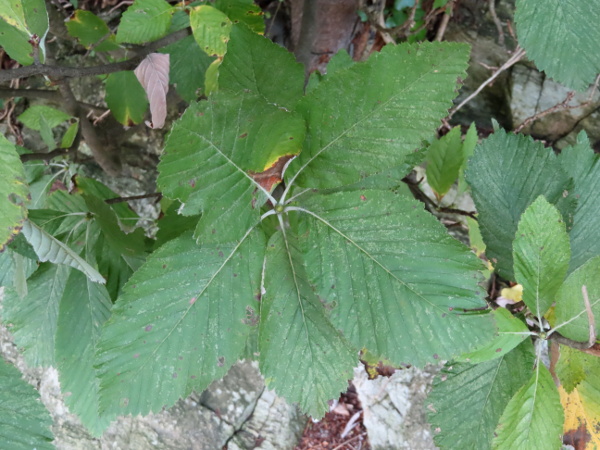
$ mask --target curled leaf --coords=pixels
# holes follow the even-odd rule
[[[167,108],[166,101],[166,96],[168,91],[169,77],[169,69],[170,63],[169,54],[151,53],[141,62],[134,72],[146,92],[150,105],[151,116],[152,118],[151,122],[146,121],[146,125],[152,128],[163,128],[165,120]]]

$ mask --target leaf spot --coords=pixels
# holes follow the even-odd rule
[[[191,180],[187,183],[193,188],[194,188],[196,184],[196,180],[194,179]]]
[[[165,264],[163,264],[162,267],[164,269],[168,266]]]
[[[220,252],[218,253],[219,257],[224,257],[224,255],[222,251],[218,251]]]
[[[498,353],[502,351],[502,348],[497,348],[496,351]]]
[[[196,302],[197,298],[198,297],[192,297],[189,302],[190,305],[192,305]]]
[[[233,277],[237,277],[238,275],[239,274],[235,273],[234,272]]]
[[[220,356],[217,363],[218,367],[223,367],[225,363],[225,358],[222,356]]]
[[[433,358],[437,360],[439,357],[439,356],[437,353],[433,355]]]
[[[148,325],[145,327],[145,331],[148,332],[151,330],[152,330],[153,326],[152,325]]]
[[[135,359],[139,358],[140,354],[138,353],[137,353],[133,355],[134,360]]]
[[[174,379],[178,377],[178,375],[175,371],[172,376],[173,379],[174,377]]]

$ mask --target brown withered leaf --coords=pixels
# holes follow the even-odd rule
[[[271,192],[283,179],[283,175],[290,162],[294,159],[296,155],[284,155],[277,160],[274,164],[262,172],[255,172],[249,171],[249,175],[262,187],[268,192]]]
[[[600,418],[597,414],[596,408],[590,408],[589,403],[586,408],[585,402],[581,395],[577,387],[569,394],[560,385],[559,390],[561,400],[565,413],[565,417],[563,443],[572,446],[577,450],[590,450],[600,448]]]
[[[166,119],[167,107],[166,98],[168,90],[170,61],[169,54],[151,53],[138,65],[134,72],[146,92],[150,104],[151,122],[146,121],[146,125],[152,128],[162,128]]]

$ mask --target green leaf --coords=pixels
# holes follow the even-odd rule
[[[458,188],[458,192],[462,193],[466,191],[468,187],[466,183],[464,171],[468,168],[467,167],[468,160],[473,154],[476,146],[478,142],[478,135],[476,126],[474,121],[470,126],[465,136],[462,147],[463,158],[463,162],[460,169],[459,173]]]
[[[333,73],[298,103],[298,110],[306,118],[308,130],[306,143],[300,157],[289,168],[287,178],[300,172],[297,182],[304,187],[330,188],[353,183],[366,176],[401,164],[410,153],[421,146],[421,141],[430,137],[446,113],[456,92],[458,78],[465,76],[469,50],[467,45],[451,43],[424,43],[412,45],[387,46],[364,63],[358,63],[347,69]]]
[[[427,181],[434,191],[439,201],[449,190],[458,177],[460,169],[463,163],[463,158],[461,134],[461,127],[457,126],[441,138],[433,142],[429,148],[427,158],[427,167],[426,171]]]
[[[200,217],[198,216],[184,216],[179,214],[178,211],[182,204],[176,201],[171,204],[158,220],[157,224],[159,228],[156,237],[155,249],[161,246],[165,243],[177,237],[185,232],[194,230]]]
[[[3,305],[3,318],[9,329],[14,336],[16,344],[24,350],[23,354],[27,363],[31,366],[49,366],[54,364],[54,346],[59,303],[64,291],[66,281],[71,270],[67,266],[48,264],[41,264],[39,268],[28,280],[28,293],[23,299],[12,289],[7,289]]]
[[[228,50],[219,69],[219,84],[220,88],[239,92],[249,90],[262,96],[267,102],[280,105],[291,110],[303,95],[304,75],[304,67],[294,59],[293,54],[264,37],[251,32],[247,27],[240,25],[234,25],[231,31],[231,40],[228,45]],[[277,89],[272,88],[277,85]]]
[[[21,31],[30,34],[26,23],[25,18],[22,1],[20,0],[0,0],[0,17],[6,21],[7,23]]]
[[[29,35],[24,31],[18,29],[10,25],[5,21],[0,19],[0,44],[2,47],[10,57],[22,65],[31,65],[33,62],[33,50],[32,46],[29,42]]]
[[[71,119],[71,116],[61,111],[51,107],[43,105],[34,105],[29,108],[17,118],[26,126],[37,131],[42,131],[41,118],[43,117],[51,129],[65,121]]]
[[[105,325],[97,356],[98,375],[101,381],[101,412],[120,414],[155,412],[190,394],[191,390],[202,391],[214,380],[223,376],[242,353],[250,327],[246,319],[250,311],[256,311],[258,304],[254,299],[259,295],[265,243],[264,235],[255,229],[239,244],[226,244],[197,246],[189,233],[172,240],[154,252],[128,282],[122,295],[114,306],[111,317]]]
[[[158,39],[164,36],[169,29],[175,9],[164,0],[135,0],[123,15],[117,33],[116,39],[119,44],[124,42],[136,44],[141,44]]]
[[[0,201],[0,252],[4,249],[6,244],[12,240],[19,231],[25,221],[27,214],[27,210],[25,206],[29,192],[24,169],[14,145],[9,142],[3,135],[0,135],[0,197],[3,201]]]
[[[591,258],[600,255],[600,224],[598,220],[600,216],[600,197],[594,194],[600,190],[600,165],[599,158],[592,149],[587,136],[583,130],[578,136],[576,145],[563,150],[558,158],[564,170],[576,181],[572,193],[575,197],[580,199],[574,214],[572,228],[569,233],[572,255],[569,270],[569,274],[582,265]]]
[[[104,200],[117,198],[119,195],[102,183],[94,179],[85,177],[79,175],[74,178],[77,187],[77,191],[83,194],[92,195]],[[120,202],[109,205],[117,216],[119,222],[120,228],[126,231],[133,229],[140,218],[131,208],[127,202]]]
[[[493,448],[498,450],[529,449],[549,450],[561,448],[564,416],[557,388],[548,369],[539,360],[537,367],[528,383],[523,386],[513,397],[509,402],[504,411],[495,432],[496,436],[493,442]]]
[[[436,378],[427,400],[428,418],[433,430],[435,444],[441,448],[490,450],[494,430],[506,406],[511,398],[528,379],[534,362],[534,354],[531,341],[528,340],[512,351],[496,359],[479,364],[461,363],[448,363]]]
[[[52,130],[44,116],[43,115],[39,117],[40,123],[40,134],[44,143],[45,143],[49,151],[56,149],[56,144]]]
[[[600,30],[597,25],[600,17],[596,2],[592,0],[580,0],[572,2],[566,2],[559,0],[548,0],[542,5],[536,2],[517,0],[515,16],[516,27],[519,43],[527,52],[528,57],[533,60],[539,69],[545,71],[548,76],[572,89],[582,91],[592,83],[600,70],[600,56],[597,51],[597,44],[600,40]]]
[[[30,221],[24,222],[22,231],[24,236],[31,245],[36,253],[41,262],[49,261],[55,264],[63,264],[74,268],[81,271],[92,281],[98,283],[106,283],[105,279],[90,265],[73,250],[63,243]]]
[[[465,314],[465,310],[486,308],[478,282],[482,264],[465,246],[449,236],[443,226],[432,216],[424,211],[421,203],[386,191],[364,190],[302,197],[301,212],[308,211],[308,216],[297,225],[308,274],[320,298],[327,303],[333,323],[357,349],[365,347],[374,354],[391,360],[396,364],[413,364],[419,366],[441,359],[446,359],[479,346],[491,339],[494,328],[491,316],[486,314]]]
[[[169,136],[159,166],[158,187],[167,197],[180,200],[184,204],[181,213],[185,215],[196,215],[203,212],[195,232],[198,242],[226,242],[239,239],[248,229],[260,220],[260,207],[265,200],[264,190],[253,178],[278,162],[280,158],[297,154],[300,150],[305,132],[303,118],[265,102],[262,98],[249,93],[237,94],[219,92],[208,100],[191,104],[180,120],[175,123]]]
[[[513,245],[513,251],[514,269],[516,281],[523,286],[523,301],[539,320],[553,304],[557,292],[566,276],[570,258],[570,252],[569,237],[559,211],[542,196],[539,196],[523,213],[519,222]]]
[[[581,382],[587,378],[592,379],[597,379],[600,374],[600,360],[597,356],[588,354],[576,349],[563,345],[559,345],[560,356],[556,368],[556,373],[562,385],[567,392],[572,392]]]
[[[314,89],[328,76],[338,71],[340,71],[353,66],[355,62],[345,49],[341,49],[331,58],[326,67],[327,73],[323,74],[317,71],[311,72],[305,89],[306,93],[308,93]]]
[[[142,122],[148,108],[148,102],[145,91],[136,77],[133,71],[123,71],[110,74],[106,80],[106,102],[113,115],[118,121],[124,125],[129,126]]]
[[[98,224],[108,243],[117,252],[121,254],[123,259],[135,270],[140,267],[145,257],[145,251],[144,232],[142,228],[138,228],[133,233],[125,234],[119,227],[115,213],[111,209],[104,201],[95,195],[83,194],[83,197],[90,212],[94,213],[94,218]]]
[[[544,148],[542,144],[522,135],[515,135],[499,130],[478,145],[473,156],[469,161],[466,176],[472,190],[472,196],[477,208],[480,230],[486,245],[488,258],[502,277],[514,280],[512,245],[521,215],[525,210],[538,196],[543,195],[551,204],[555,204],[564,216],[564,210],[559,203],[566,200],[563,195],[568,195],[569,177],[562,169],[551,149]]]
[[[357,363],[358,353],[349,346],[346,341],[327,319],[325,309],[309,284],[295,236],[279,231],[270,238],[267,249],[265,268],[265,279],[266,293],[261,300],[259,345],[260,351],[260,367],[267,386],[275,390],[290,401],[298,404],[301,409],[315,418],[321,418],[328,410],[327,402],[346,390],[348,380],[352,378],[353,368]]]
[[[88,430],[95,436],[99,437],[110,421],[110,417],[98,417],[99,399],[99,385],[93,365],[94,363],[96,346],[99,341],[101,326],[110,316],[111,301],[105,286],[90,281],[81,272],[71,271],[59,306],[56,336],[56,346],[55,357],[60,379],[62,393],[65,394],[65,401],[71,412],[76,413]]]
[[[504,308],[497,308],[493,313],[498,329],[497,335],[489,342],[482,347],[468,353],[460,355],[458,361],[464,361],[476,364],[498,358],[506,354],[511,351],[524,340],[529,337],[530,333],[528,328],[525,323],[512,315],[509,311]]]
[[[227,45],[232,26],[233,24],[226,14],[209,5],[201,5],[191,9],[190,14],[190,24],[193,35],[200,48],[206,52],[209,56],[214,56],[223,57],[227,50]]]
[[[264,14],[259,6],[252,0],[216,0],[214,6],[221,11],[225,13],[234,24],[243,23],[251,30],[255,33],[263,34],[265,30]]]
[[[15,450],[32,450],[30,449],[46,450],[55,449],[52,444],[53,436],[50,429],[53,422],[51,416],[42,403],[38,391],[22,379],[22,374],[18,369],[1,359],[0,364],[0,385],[2,389],[0,393],[0,440],[4,448]]]
[[[589,260],[569,275],[560,288],[556,296],[556,304],[555,311],[556,323],[555,328],[560,327],[559,331],[564,336],[573,340],[586,343],[589,339],[589,323],[582,292],[582,286],[586,286],[594,317],[596,318],[596,332],[600,331],[600,324],[597,319],[600,315],[600,278],[598,275],[600,272],[600,256]]]
[[[45,1],[43,0],[26,0],[22,2],[24,15],[28,30],[31,34],[35,34],[40,40],[42,49],[43,49],[45,37],[49,28],[49,21]]]
[[[111,33],[106,23],[100,18],[91,12],[83,10],[76,10],[65,24],[70,35],[78,39],[81,45],[89,49],[93,47],[97,51],[107,51],[119,49],[121,47],[114,42],[114,37]],[[96,45],[103,37],[104,41],[98,45]],[[107,34],[110,37],[106,38]]]
[[[189,102],[197,99],[202,95],[205,81],[205,73],[213,60],[203,51],[199,47],[195,41],[193,36],[189,36],[162,49],[161,52],[170,54],[170,81],[175,87],[179,95],[185,100]]]
[[[77,134],[79,127],[79,121],[77,120],[72,123],[64,134],[61,141],[60,148],[68,148],[72,146]]]

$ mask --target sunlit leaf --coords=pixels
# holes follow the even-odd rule
[[[171,24],[174,8],[164,0],[135,0],[123,15],[117,32],[116,39],[119,43],[125,42],[137,44],[141,44],[158,39],[166,34]]]

